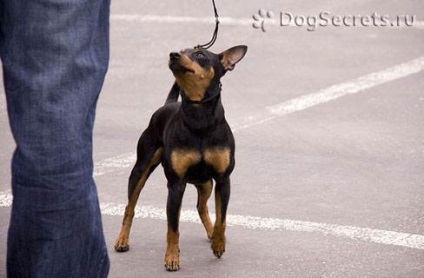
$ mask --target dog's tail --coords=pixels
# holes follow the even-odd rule
[[[174,103],[178,101],[178,99],[180,92],[180,88],[177,83],[178,82],[174,82],[174,83],[170,91],[166,100],[165,105],[167,104]]]

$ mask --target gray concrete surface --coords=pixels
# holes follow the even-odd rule
[[[237,147],[237,165],[232,180],[232,195],[228,213],[236,215],[298,220],[411,234],[424,235],[424,72],[422,71],[381,85],[235,132]],[[250,46],[245,59],[223,79],[223,100],[228,121],[235,126],[268,107],[413,60],[424,55],[424,3],[420,1],[284,1],[217,1],[220,16],[239,20],[221,24],[217,43],[211,49],[217,52],[239,43]],[[239,226],[228,226],[228,247],[223,259],[214,258],[201,225],[184,221],[181,225],[181,270],[177,273],[168,273],[162,268],[165,245],[166,221],[147,218],[134,220],[130,253],[119,254],[113,251],[113,243],[121,224],[121,216],[103,215],[103,221],[112,264],[110,277],[373,277],[424,277],[424,250],[334,236],[318,232],[252,229]],[[169,52],[207,42],[211,37],[214,25],[199,22],[181,23],[177,18],[198,17],[212,17],[211,1],[169,1],[153,2],[120,0],[112,3],[110,67],[98,107],[95,131],[95,160],[98,164],[106,159],[133,152],[138,138],[153,111],[162,104],[173,81],[167,62]],[[336,15],[369,15],[375,12],[388,15],[415,14],[421,25],[413,28],[353,27],[322,27],[310,33],[305,28],[270,26],[266,33],[241,22],[250,19],[260,8],[308,16],[328,11]],[[126,180],[131,169],[119,167],[96,177],[101,203],[126,204]],[[8,124],[3,91],[0,95],[0,193],[5,195],[10,187],[10,159],[14,146]],[[162,170],[158,168],[146,185],[139,204],[164,209],[166,200],[166,185]],[[0,207],[0,277],[5,277],[6,237],[10,207]],[[194,187],[187,187],[183,209],[194,209],[196,198]]]

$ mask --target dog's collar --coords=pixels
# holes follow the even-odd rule
[[[191,104],[204,104],[212,101],[219,97],[220,97],[221,91],[221,87],[223,86],[219,82],[218,89],[213,91],[214,92],[206,92],[210,95],[208,97],[203,99],[199,101],[194,101],[189,99],[182,90],[180,90],[180,94],[183,100],[188,103]]]

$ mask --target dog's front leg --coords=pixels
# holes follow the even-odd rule
[[[167,220],[168,224],[167,239],[167,247],[165,257],[165,266],[166,270],[171,271],[176,271],[180,269],[179,255],[180,251],[179,246],[179,220],[181,209],[182,200],[186,185],[185,181],[178,179],[174,180],[176,181],[168,181],[168,189],[167,212]]]
[[[228,204],[230,196],[230,177],[227,177],[216,180],[215,195],[216,219],[214,230],[212,236],[212,240],[211,247],[215,256],[219,259],[225,251],[226,239],[225,235],[226,223],[226,216]]]
[[[213,227],[213,225],[211,221],[207,204],[208,200],[211,195],[213,186],[212,181],[213,180],[211,180],[203,184],[199,184],[195,186],[198,192],[198,194],[197,209],[201,220],[203,224],[207,234],[208,239],[212,239]]]

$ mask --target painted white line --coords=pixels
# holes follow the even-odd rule
[[[7,207],[11,206],[13,198],[12,193],[11,195],[10,191],[6,191],[4,192],[0,192],[0,207]]]
[[[136,160],[136,156],[135,153],[128,153],[106,159],[100,162],[96,163],[95,162],[95,167],[93,175],[95,177],[101,176],[119,169],[125,169],[130,167],[133,166]]]
[[[327,235],[369,242],[387,245],[399,246],[417,249],[424,250],[424,236],[421,235],[397,232],[375,229],[320,223],[287,219],[269,218],[256,217],[252,216],[234,215],[227,215],[227,226],[236,226],[253,230],[280,231],[313,232],[319,233]],[[135,211],[135,218],[146,218],[162,220],[166,220],[166,210],[162,208],[157,208],[150,206],[137,207]],[[110,203],[108,204],[102,204],[101,208],[103,215],[116,216],[123,216],[125,212],[125,205],[117,205]],[[191,210],[182,210],[180,218],[182,222],[201,223],[197,211]],[[214,219],[215,215],[211,213],[211,217]]]
[[[212,24],[216,21],[214,17],[191,17],[177,16],[155,15],[129,14],[112,14],[110,18],[113,21],[136,22],[143,23],[189,23]],[[248,26],[252,26],[254,21],[252,17],[248,18],[241,18],[223,17],[219,18],[220,23],[225,25]],[[423,29],[424,27],[424,21],[420,20],[416,20],[412,27],[406,26],[402,26],[374,27],[377,28],[383,28],[406,29],[412,28]],[[280,27],[280,20],[272,19],[266,19],[266,25],[276,26]],[[295,27],[300,28],[294,22],[290,22],[283,27]],[[345,27],[348,28],[353,28],[351,27]],[[354,28],[361,27],[359,26]]]
[[[313,93],[306,95],[272,106],[266,107],[266,109],[258,113],[247,118],[242,122],[233,126],[233,130],[236,131],[240,130],[264,123],[282,116],[307,109],[315,106],[335,100],[348,95],[364,92],[368,89],[375,87],[382,84],[402,78],[420,72],[424,70],[424,56],[418,58],[381,71],[369,74],[350,81],[331,86]]]
[[[413,28],[420,29],[424,29],[424,20],[418,20],[414,22]],[[403,27],[406,28],[410,28],[408,27]]]
[[[328,236],[332,236],[386,245],[406,247],[415,249],[424,250],[424,235],[413,234],[383,230],[331,224],[285,219],[256,217],[252,216],[234,215],[227,215],[227,225],[239,227],[253,230],[276,231],[315,232]],[[145,206],[141,207],[137,206],[135,210],[135,218],[147,218],[166,221],[166,210],[163,208],[158,208],[150,206]],[[123,216],[125,212],[125,205],[110,203],[102,203],[101,206],[102,215],[113,216]],[[200,223],[197,211],[191,210],[182,210],[180,218],[181,222]],[[0,194],[0,207],[7,207],[11,206],[13,197],[10,193],[4,192]],[[215,219],[215,215],[211,214],[211,218]]]
[[[151,15],[129,14],[111,14],[111,20],[120,21],[132,22],[149,23],[195,23],[210,24],[215,22],[215,17],[188,17],[166,16]],[[239,19],[227,17],[219,17],[220,24],[237,25],[252,25],[253,19]]]
[[[378,72],[371,73],[353,80],[328,87],[319,91],[268,107],[257,113],[243,119],[237,123],[231,125],[233,132],[238,132],[244,129],[252,127],[275,119],[285,115],[297,112],[338,99],[345,96],[363,92],[376,86],[420,72],[424,70],[424,56],[411,61],[394,66]],[[112,172],[116,169],[123,169],[132,166],[135,162],[135,153],[129,153],[107,159],[101,162],[95,164],[95,171],[94,176],[97,177]]]

